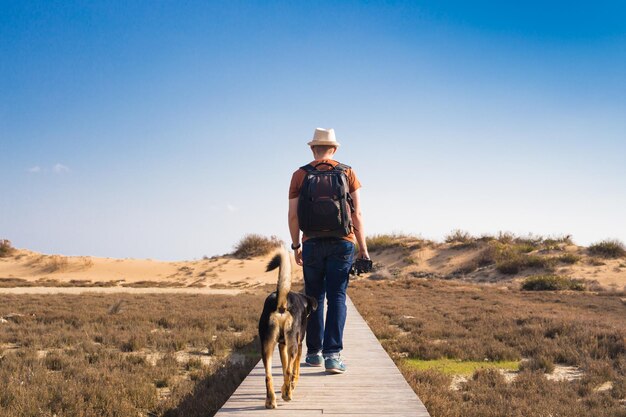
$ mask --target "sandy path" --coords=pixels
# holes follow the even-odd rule
[[[109,287],[14,287],[10,288],[0,288],[0,294],[77,294],[92,293],[115,294],[121,293],[130,294],[150,294],[154,293],[161,294],[191,294],[214,295],[235,295],[241,293],[242,290],[236,289],[193,288],[153,288]]]

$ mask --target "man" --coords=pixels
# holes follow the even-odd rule
[[[317,128],[313,140],[308,143],[313,153],[314,159],[311,163],[297,170],[292,177],[289,192],[289,226],[296,262],[303,267],[306,294],[317,299],[319,307],[309,318],[306,338],[307,350],[306,363],[311,366],[325,366],[327,373],[343,373],[346,369],[340,354],[343,348],[342,338],[346,317],[346,292],[356,244],[359,249],[358,258],[369,259],[361,214],[359,189],[361,185],[352,169],[334,160],[333,156],[340,145],[335,138],[334,130]],[[329,222],[340,221],[338,227],[315,228],[315,223],[322,217],[334,210],[336,215]],[[331,198],[306,194],[328,192],[335,193]],[[324,298],[328,300],[328,312],[324,323]],[[307,204],[321,204],[316,208],[309,209]],[[301,244],[300,240],[300,229],[304,230]],[[319,181],[312,186],[312,181]]]

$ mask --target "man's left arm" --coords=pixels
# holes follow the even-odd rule
[[[355,237],[356,237],[359,248],[358,258],[365,258],[369,259],[369,255],[366,241],[360,202],[360,189],[357,189],[350,193],[354,206],[354,210],[352,213],[352,220],[354,228]]]

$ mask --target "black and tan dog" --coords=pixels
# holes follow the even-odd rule
[[[271,371],[272,365],[272,356],[276,343],[278,343],[283,372],[284,381],[281,390],[283,400],[288,401],[292,400],[292,393],[299,379],[302,346],[307,326],[307,319],[311,312],[317,310],[317,301],[303,294],[291,292],[291,261],[289,255],[285,249],[281,248],[267,266],[267,272],[280,267],[277,287],[277,291],[269,295],[265,301],[259,324],[259,333],[266,380],[266,408],[276,408],[276,402]]]

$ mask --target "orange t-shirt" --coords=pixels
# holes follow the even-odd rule
[[[293,173],[289,189],[289,199],[298,198],[299,196],[306,173],[303,169],[299,169]],[[345,171],[348,182],[349,192],[352,193],[361,187],[361,184],[351,168]],[[314,166],[321,163],[327,163],[332,165],[333,167],[339,164],[337,161],[328,159],[313,160],[310,164]],[[354,243],[356,246],[356,237],[353,230],[351,233],[343,238],[344,239]],[[332,169],[327,165],[320,165],[317,169],[324,170]],[[308,238],[303,234],[303,242]]]

